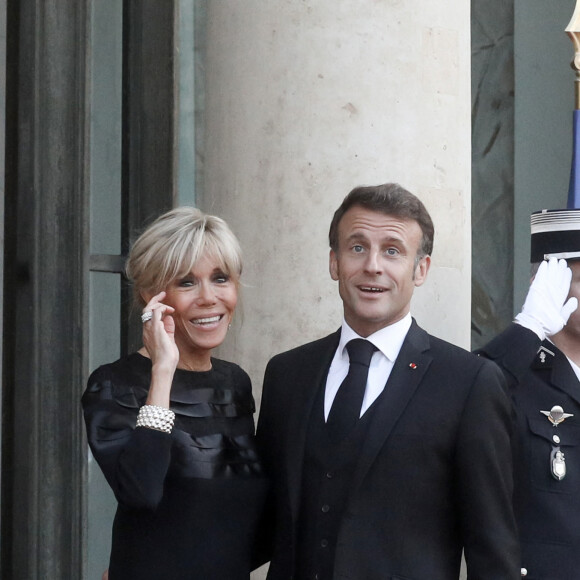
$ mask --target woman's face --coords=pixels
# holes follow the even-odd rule
[[[176,326],[175,339],[180,352],[187,352],[193,355],[202,355],[220,345],[225,338],[237,303],[237,282],[224,272],[218,260],[209,254],[204,254],[197,262],[189,274],[170,283],[166,289],[166,298],[162,301],[175,309],[173,316]]]

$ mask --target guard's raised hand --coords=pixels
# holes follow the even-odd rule
[[[570,315],[578,307],[578,300],[574,297],[568,298],[572,276],[572,272],[564,259],[551,258],[542,262],[531,284],[521,312],[516,317],[516,322],[534,332],[543,340],[559,332],[566,324]]]

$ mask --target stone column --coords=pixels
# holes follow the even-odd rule
[[[83,523],[85,474],[84,431],[79,400],[85,372],[88,302],[83,289],[87,286],[88,180],[86,124],[89,112],[87,97],[87,26],[91,3],[85,0],[25,0],[8,5],[6,129],[5,267],[3,436],[2,479],[2,577],[35,580],[53,578],[83,578],[84,529]]]
[[[273,354],[329,333],[340,326],[342,311],[336,285],[328,274],[328,228],[332,214],[344,196],[356,185],[396,181],[419,196],[431,212],[436,229],[433,265],[426,285],[416,291],[412,311],[418,322],[430,332],[469,348],[471,286],[470,229],[470,4],[457,0],[445,3],[420,2],[368,2],[362,11],[359,3],[331,0],[274,2],[221,0],[207,2],[205,190],[199,204],[207,211],[223,216],[238,234],[245,252],[243,306],[221,356],[239,362],[252,376],[258,402],[265,363]]]

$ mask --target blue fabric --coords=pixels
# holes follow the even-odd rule
[[[574,110],[573,115],[573,147],[571,169],[569,188],[568,194],[567,209],[571,209],[580,208],[580,132],[579,128],[580,120],[580,110]]]

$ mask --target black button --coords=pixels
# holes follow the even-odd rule
[[[326,539],[322,539],[320,544],[322,548],[326,548],[328,545],[328,540]]]
[[[323,513],[327,513],[330,509],[330,506],[328,504],[324,504],[321,509]]]
[[[330,471],[326,473],[326,478],[331,479],[334,477],[334,473]]]

